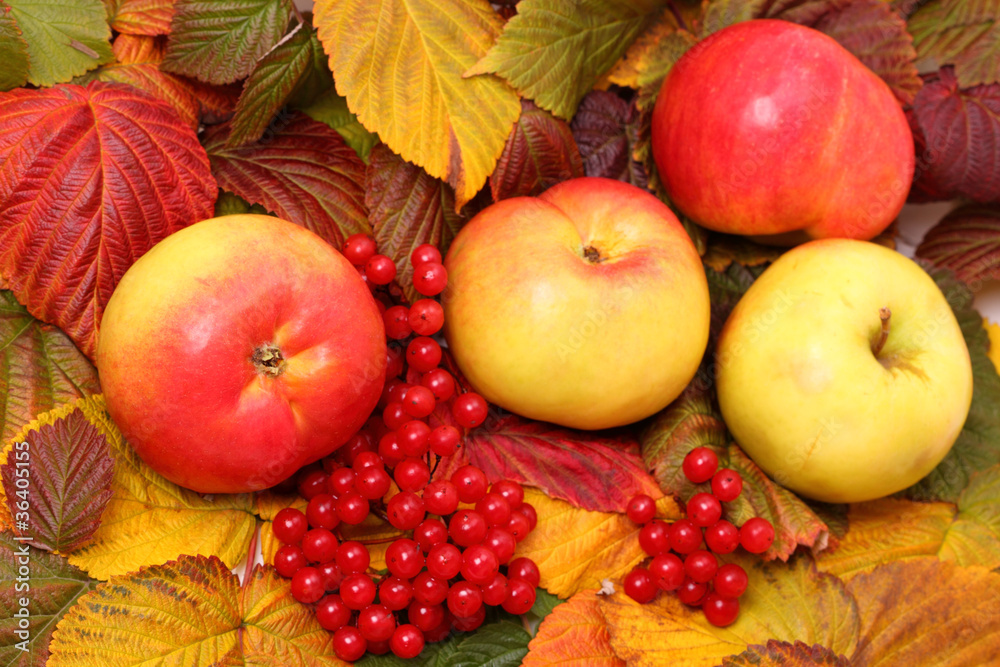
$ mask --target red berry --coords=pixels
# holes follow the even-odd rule
[[[637,524],[642,525],[647,523],[654,518],[656,509],[655,502],[651,497],[645,494],[638,494],[631,498],[626,509],[626,513],[630,520]]]
[[[425,296],[435,296],[443,291],[447,283],[447,271],[441,262],[424,262],[414,266],[413,281],[413,285],[417,292]]]
[[[682,465],[682,469],[686,477],[692,482],[697,484],[705,482],[712,478],[718,466],[718,458],[714,451],[705,447],[696,447],[687,454]]]
[[[346,605],[350,608],[356,610],[360,610],[373,602],[376,594],[376,585],[369,575],[362,573],[357,573],[353,574],[349,574],[342,580],[340,588],[340,595]]]
[[[492,582],[499,569],[499,562],[495,553],[487,547],[481,544],[477,544],[467,547],[462,555],[463,564],[460,573],[468,581],[481,586],[487,585]]]
[[[390,283],[396,277],[397,271],[395,264],[389,257],[379,254],[374,254],[365,264],[365,274],[369,282],[376,285],[385,285]]]
[[[687,511],[688,519],[697,526],[702,528],[710,526],[716,523],[721,518],[722,512],[721,505],[716,497],[708,493],[696,493],[689,500],[687,504]]]
[[[407,615],[410,622],[423,631],[430,631],[440,626],[445,618],[445,609],[441,604],[429,605],[415,601],[410,604],[407,610]]]
[[[396,431],[391,431],[382,436],[379,442],[379,454],[386,466],[394,466],[406,456],[400,447]]]
[[[391,479],[388,474],[383,468],[371,466],[358,472],[355,483],[356,488],[359,494],[364,498],[368,500],[376,500],[381,498],[389,491],[391,484]]]
[[[387,549],[385,556],[386,566],[392,574],[403,579],[411,579],[417,575],[425,564],[425,559],[421,548],[414,540],[406,538],[399,538],[392,542]]]
[[[402,659],[409,659],[417,657],[422,651],[425,645],[425,640],[423,632],[414,625],[410,624],[403,624],[396,628],[389,642],[390,648],[393,654]]]
[[[729,502],[734,500],[740,495],[743,485],[742,477],[736,471],[729,469],[721,469],[713,476],[711,484],[712,492],[719,501],[724,502]]]
[[[440,252],[433,244],[425,243],[417,246],[412,252],[410,256],[410,262],[414,267],[426,263],[442,263],[442,257]]]
[[[636,567],[625,576],[623,583],[623,587],[626,594],[639,603],[648,603],[655,597],[658,591],[658,587],[651,574],[646,568]]]
[[[738,600],[733,598],[724,597],[715,592],[706,594],[701,606],[706,619],[713,625],[719,627],[724,627],[730,625],[735,621],[739,614],[740,605]]]
[[[426,642],[431,643],[442,641],[451,633],[452,625],[454,619],[452,615],[447,609],[445,605],[442,605],[442,619],[439,625],[429,629],[423,630]]]
[[[519,513],[525,516],[529,523],[529,531],[534,530],[537,525],[538,517],[534,506],[528,503],[521,503],[520,505],[512,508],[512,513]]]
[[[315,528],[325,528],[331,530],[337,526],[339,522],[335,507],[335,500],[332,495],[323,493],[315,496],[309,501],[307,506],[306,515],[309,524]]]
[[[418,420],[412,420],[403,424],[397,431],[397,437],[400,449],[408,456],[413,457],[419,457],[424,455],[428,451],[430,428],[424,421]]]
[[[428,571],[423,571],[416,575],[412,583],[413,595],[413,599],[425,604],[430,605],[442,604],[446,600],[449,587],[448,581],[435,576]]]
[[[397,402],[401,403],[406,392],[411,385],[397,378],[392,378],[385,384],[382,397],[382,407],[391,402]],[[405,359],[405,352],[400,352],[401,356]]]
[[[497,572],[492,581],[482,587],[484,604],[491,606],[497,606],[503,603],[507,596],[508,592],[508,578],[502,574]]]
[[[402,405],[406,414],[418,419],[422,419],[430,415],[433,411],[436,404],[436,400],[431,390],[421,385],[411,387],[407,392]]]
[[[307,560],[301,548],[297,546],[289,544],[283,546],[276,552],[273,563],[274,567],[281,576],[287,578],[291,578],[300,569],[307,565]]]
[[[326,492],[327,480],[327,474],[322,470],[313,470],[300,475],[297,483],[299,494],[307,500],[311,500],[315,496],[320,494]]]
[[[693,580],[700,583],[706,583],[712,580],[718,569],[718,563],[715,556],[710,552],[706,550],[696,550],[686,556],[684,563],[684,572]]]
[[[297,509],[289,507],[281,510],[275,515],[272,526],[272,531],[275,537],[284,544],[296,544],[300,542],[308,529],[308,522],[306,517],[302,512]]]
[[[446,401],[454,395],[456,383],[453,376],[446,370],[442,368],[432,368],[423,375],[420,381],[421,385],[431,390],[437,401]]]
[[[459,502],[459,497],[458,492],[454,484],[448,480],[436,480],[429,483],[424,489],[422,495],[425,505],[426,511],[435,514],[444,516],[452,513],[457,509]]]
[[[386,513],[391,525],[402,530],[413,530],[424,518],[426,513],[423,499],[411,491],[402,491],[391,498],[386,505]]]
[[[494,483],[490,488],[490,492],[497,493],[504,497],[507,501],[510,508],[514,510],[522,506],[524,499],[524,488],[518,483],[509,479],[505,479]]]
[[[389,344],[387,347],[387,356],[386,371],[387,385],[392,382],[399,382],[398,377],[403,372],[405,361],[405,351],[398,345]],[[384,311],[383,313],[383,322],[384,320]]]
[[[447,425],[443,425],[433,428],[429,437],[429,447],[431,452],[441,457],[450,456],[457,452],[461,442],[461,434],[455,426]]]
[[[459,510],[454,514],[449,522],[449,535],[454,543],[460,546],[465,547],[481,543],[485,537],[488,527],[486,522],[482,515],[473,510]]]
[[[473,503],[477,502],[486,494],[488,487],[488,482],[486,477],[482,470],[475,466],[471,465],[464,465],[457,469],[451,476],[451,481],[456,488],[460,501],[466,503]]]
[[[325,591],[320,573],[316,568],[307,566],[296,571],[291,580],[291,591],[293,598],[304,604],[311,604],[319,600],[324,595]]]
[[[440,579],[447,580],[454,578],[460,571],[462,564],[462,560],[461,553],[455,545],[450,543],[441,543],[433,546],[426,556],[426,564],[427,570]]]
[[[510,532],[503,528],[490,528],[487,532],[483,541],[483,545],[490,549],[496,556],[500,564],[507,564],[513,556],[516,549],[516,541],[514,537]]]
[[[430,477],[430,471],[427,464],[422,459],[410,457],[407,457],[397,464],[394,471],[393,477],[400,489],[404,491],[416,492],[421,490],[428,484]]]
[[[341,660],[351,662],[358,660],[363,656],[367,649],[367,642],[362,635],[358,628],[348,625],[344,625],[336,630],[333,635],[332,640],[334,651],[337,657]]]
[[[476,511],[480,513],[490,527],[495,527],[506,526],[509,522],[511,515],[511,509],[507,501],[500,494],[489,492],[475,504]]]
[[[356,473],[353,468],[347,467],[341,467],[332,471],[329,476],[327,484],[327,488],[330,494],[338,498],[348,493],[355,491]]]
[[[407,338],[413,331],[409,323],[409,309],[402,305],[389,307],[383,314],[383,320],[385,327],[386,335],[389,339],[400,340]]]
[[[520,511],[511,512],[511,516],[505,528],[509,532],[513,535],[516,541],[520,542],[525,539],[532,529],[530,520],[526,514]]]
[[[322,563],[333,559],[338,549],[338,543],[336,538],[330,530],[325,528],[316,528],[307,532],[303,538],[302,543],[302,552],[306,559],[311,562]]]
[[[669,591],[675,590],[682,584],[685,577],[685,569],[684,564],[678,556],[668,552],[654,556],[648,567],[649,572],[660,590]]]
[[[683,603],[690,606],[700,606],[708,590],[707,584],[695,581],[689,577],[685,577],[681,585],[677,590],[678,599]]]
[[[727,563],[718,568],[713,580],[713,588],[719,595],[729,598],[739,598],[745,591],[748,585],[748,577],[746,572],[740,565],[733,563]]]
[[[647,555],[653,556],[669,551],[671,547],[670,540],[671,527],[662,521],[655,520],[646,524],[640,529],[638,538],[640,546]]]
[[[328,594],[320,599],[317,603],[315,609],[315,614],[320,625],[325,629],[329,631],[334,631],[347,624],[351,618],[352,611],[343,601],[339,595],[335,594]]]
[[[478,585],[465,581],[458,581],[450,587],[447,596],[447,605],[449,610],[456,618],[467,618],[475,614],[483,606],[482,592]]]
[[[361,524],[368,515],[370,508],[368,500],[357,491],[352,491],[337,498],[336,503],[336,513],[341,522],[353,525]]]
[[[371,434],[365,431],[359,431],[348,440],[337,452],[348,465],[357,469],[356,463],[359,457],[362,457],[366,453],[377,456],[376,452],[377,448],[374,439]]]
[[[414,529],[413,538],[425,554],[436,544],[446,542],[448,538],[448,534],[447,527],[444,522],[439,519],[433,518],[428,518],[423,521]],[[425,506],[427,501],[425,494]]]
[[[335,556],[337,564],[344,574],[352,574],[365,572],[370,564],[370,554],[367,548],[359,542],[355,541],[345,541],[338,548]]]
[[[339,567],[334,561],[330,560],[315,566],[320,573],[323,584],[324,590],[329,591],[334,591],[338,589],[342,580],[344,575]]]
[[[368,468],[376,467],[374,468],[384,469],[384,463],[377,453],[376,448],[371,450],[358,451],[351,462],[351,467],[354,471],[356,475]]]
[[[518,557],[509,562],[507,575],[509,579],[521,579],[530,583],[533,587],[537,587],[540,582],[540,572],[536,563],[531,559],[527,557]]]
[[[364,638],[370,642],[375,641],[387,641],[392,635],[396,627],[395,615],[384,604],[372,604],[359,611],[357,626]]]
[[[444,314],[442,306],[434,299],[420,299],[411,306],[408,312],[408,322],[414,333],[424,336],[432,336],[442,328],[444,320]]]
[[[485,619],[486,613],[485,603],[479,607],[477,611],[470,616],[466,617],[455,617],[452,622],[452,627],[459,632],[472,632],[481,626]]]
[[[733,524],[726,520],[720,520],[711,526],[707,527],[704,532],[705,541],[709,549],[716,554],[727,554],[733,552],[739,546],[740,542],[739,530]]]
[[[744,549],[751,553],[757,554],[766,552],[771,546],[774,540],[775,534],[772,524],[767,520],[760,517],[754,517],[745,522],[740,529],[740,541]]]
[[[382,419],[388,429],[395,430],[414,417],[404,408],[404,403],[391,402],[383,408]],[[412,386],[407,391],[407,395],[412,388]]]
[[[507,597],[502,604],[502,608],[509,613],[516,614],[524,614],[531,610],[536,600],[536,589],[529,582],[519,579],[508,577],[507,585],[508,589]]]
[[[702,542],[702,532],[694,523],[684,518],[673,523],[670,528],[669,538],[670,548],[674,551],[680,554],[688,554],[694,551],[700,547]]]
[[[354,266],[363,266],[376,252],[376,242],[370,235],[359,233],[350,236],[346,239],[342,249],[342,253]]]
[[[484,398],[478,394],[473,392],[468,392],[455,398],[451,408],[453,416],[458,424],[466,428],[472,428],[481,425],[485,420],[488,414],[488,405]]]
[[[406,357],[408,365],[413,369],[423,373],[429,372],[437,367],[441,360],[442,356],[442,351],[440,345],[432,338],[424,336],[418,336],[411,340],[407,347]]]

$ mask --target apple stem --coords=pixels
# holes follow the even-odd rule
[[[879,309],[879,314],[881,322],[881,331],[878,339],[872,347],[872,352],[877,358],[886,343],[889,333],[889,324],[891,316],[891,310],[887,307],[883,307]]]
[[[252,355],[251,360],[258,372],[273,377],[277,377],[284,371],[285,365],[285,360],[279,348],[270,343],[267,343],[256,348]]]
[[[591,263],[601,263],[604,259],[601,255],[600,251],[596,248],[588,244],[583,250],[584,257]]]

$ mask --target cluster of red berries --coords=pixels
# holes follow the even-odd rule
[[[427,642],[442,641],[452,630],[471,631],[483,624],[487,606],[499,606],[513,614],[525,614],[533,606],[540,575],[537,565],[528,558],[514,558],[516,546],[537,524],[537,515],[518,483],[504,479],[490,485],[484,471],[473,465],[461,466],[447,479],[431,480],[433,463],[458,451],[463,437],[462,429],[480,425],[487,416],[488,404],[474,392],[459,393],[455,378],[440,366],[441,346],[431,337],[440,331],[444,318],[440,303],[427,297],[409,306],[383,304],[387,336],[397,342],[414,335],[403,350],[390,343],[388,371],[378,413],[334,455],[297,474],[297,490],[308,502],[305,513],[291,507],[279,511],[273,523],[274,536],[283,544],[274,557],[275,570],[291,580],[291,595],[301,603],[313,606],[320,625],[333,633],[333,645],[338,658],[352,662],[367,653],[417,657]],[[394,539],[385,551],[387,574],[372,571],[370,550],[363,542],[343,538],[342,525],[358,525],[373,512],[410,536]],[[347,240],[343,253],[364,273],[370,286],[388,284],[396,273],[385,268],[370,237],[356,234]],[[412,253],[417,291],[429,297],[442,292],[447,279],[438,249],[423,244]],[[458,427],[445,424],[432,428],[426,420],[439,405],[447,405]],[[386,500],[394,481],[399,490]]]
[[[670,523],[655,519],[655,501],[644,493],[633,497],[627,507],[627,516],[641,527],[639,541],[642,548],[651,558],[647,565],[634,568],[623,580],[625,593],[641,604],[653,600],[660,591],[675,591],[682,602],[690,606],[701,607],[709,623],[721,627],[732,624],[739,615],[739,599],[748,586],[748,576],[742,567],[734,563],[719,565],[716,554],[730,554],[741,546],[750,553],[759,554],[769,550],[775,535],[771,522],[759,517],[749,519],[739,528],[723,518],[722,503],[735,500],[742,492],[743,480],[737,472],[729,469],[718,470],[718,458],[712,450],[698,446],[686,456],[682,466],[686,477],[696,485],[711,481],[711,493],[698,492],[688,500],[686,508],[687,518]]]

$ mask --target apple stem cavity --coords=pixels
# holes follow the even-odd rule
[[[595,264],[603,262],[606,258],[602,256],[599,250],[592,245],[588,245],[583,250],[584,257],[590,262]]]
[[[891,310],[887,307],[881,307],[879,313],[881,324],[881,330],[878,338],[872,346],[872,351],[875,357],[878,357],[886,342],[889,334],[890,326]]]
[[[272,377],[278,377],[283,373],[286,363],[284,358],[279,348],[270,343],[267,343],[256,348],[252,355],[251,360],[258,373]]]

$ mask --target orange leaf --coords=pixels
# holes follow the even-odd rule
[[[535,636],[528,645],[529,652],[522,662],[522,667],[545,667],[551,665],[563,667],[625,667],[626,663],[616,656],[611,646],[606,621],[600,610],[599,600],[594,590],[586,590],[576,594],[566,602],[559,605],[542,621]]]
[[[164,35],[170,33],[170,23],[174,13],[174,0],[105,0],[105,4],[113,4],[111,13],[111,26],[116,32],[133,35]]]
[[[834,653],[825,647],[819,645],[809,646],[802,642],[789,643],[769,640],[765,646],[757,645],[749,647],[744,653],[723,660],[721,667],[848,667],[849,663],[846,657]]]

